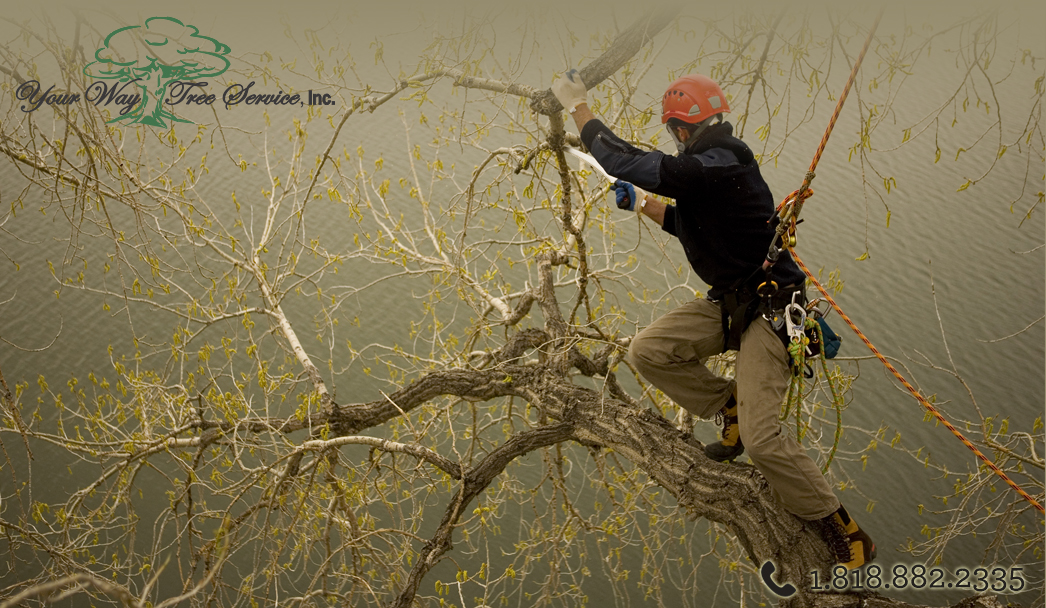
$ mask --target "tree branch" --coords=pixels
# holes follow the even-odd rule
[[[572,425],[566,422],[556,425],[538,428],[516,434],[493,451],[465,474],[462,485],[451,500],[437,531],[422,550],[398,598],[392,603],[391,607],[406,608],[411,605],[424,577],[438,562],[441,556],[452,548],[453,532],[461,516],[473,500],[516,458],[537,449],[571,439]]]
[[[580,70],[580,75],[588,90],[593,88],[615,73],[637,53],[639,49],[672,22],[680,12],[680,5],[670,5],[662,7],[635,22],[615,38],[604,53]],[[562,111],[563,107],[552,93],[550,88],[535,95],[530,109],[542,114],[549,115]]]

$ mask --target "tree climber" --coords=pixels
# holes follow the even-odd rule
[[[662,117],[679,153],[674,156],[640,150],[619,138],[590,111],[587,102],[587,89],[575,69],[557,78],[551,90],[574,119],[583,142],[606,172],[619,179],[615,184],[617,207],[646,215],[680,241],[692,269],[711,287],[707,295],[668,312],[637,334],[630,344],[629,359],[644,377],[681,406],[700,418],[722,418],[722,440],[705,446],[706,456],[720,462],[736,459],[747,447],[750,459],[769,482],[774,497],[788,512],[815,524],[840,563],[852,570],[875,558],[875,544],[846,512],[815,464],[798,442],[782,433],[778,415],[791,376],[790,359],[781,336],[785,329],[775,330],[782,316],[773,314],[794,300],[804,304],[804,275],[786,249],[767,273],[762,264],[775,233],[776,217],[773,197],[747,144],[732,136],[732,125],[722,120],[729,104],[718,84],[704,75],[690,74],[671,83],[662,98]],[[737,349],[735,381],[715,375],[704,363],[707,357]],[[666,205],[643,191],[675,199],[676,205]]]

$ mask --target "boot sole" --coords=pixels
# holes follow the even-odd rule
[[[708,458],[714,461],[722,463],[725,462],[733,462],[745,453],[743,451],[731,456],[723,458],[710,454],[706,450],[705,454]]]

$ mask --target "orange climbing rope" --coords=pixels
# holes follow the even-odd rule
[[[910,384],[870,341],[865,335],[843,311],[801,260],[794,250],[790,250],[792,257],[846,324],[851,328],[870,350],[903,385],[927,410],[943,424],[997,475],[1040,512],[1044,512],[1043,506],[1013,481],[996,465],[975,446],[958,430],[924,397]]]
[[[788,250],[795,261],[832,307],[872,352],[919,402],[925,408],[943,424],[998,476],[1041,513],[1046,513],[1046,509],[1007,475],[975,446],[957,429],[914,387],[908,382],[843,311],[801,260],[794,250],[797,218],[804,202],[813,194],[810,184],[815,175],[815,170],[840,113],[847,96],[882,16],[881,10],[869,33],[836,106],[828,126],[800,188],[786,196],[776,210],[781,220],[777,228],[773,248],[780,237],[783,248]],[[769,256],[764,268],[768,268],[776,258]]]
[[[781,219],[776,231],[777,238],[781,238],[784,247],[791,249],[795,244],[796,220],[806,199],[813,195],[810,185],[815,176],[815,170],[823,153],[864,58],[883,14],[880,10],[851,72],[837,103],[826,130],[800,188],[787,196],[777,208]],[[774,243],[778,242],[775,237]]]

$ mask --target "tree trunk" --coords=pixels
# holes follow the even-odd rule
[[[162,75],[160,69],[155,68],[148,71],[145,79],[139,82],[139,87],[142,92],[143,99],[141,104],[142,112],[135,123],[167,128],[167,124],[163,120],[163,109],[162,105],[164,91],[166,84],[162,82]]]

